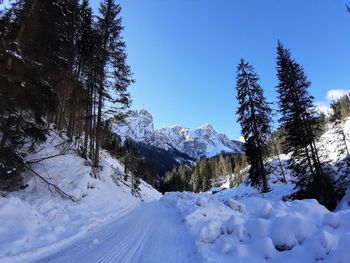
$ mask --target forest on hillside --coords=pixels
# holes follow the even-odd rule
[[[93,13],[88,0],[56,0],[52,1],[32,0],[11,1],[11,6],[0,10],[0,105],[1,109],[0,118],[0,189],[4,191],[14,191],[26,186],[23,183],[23,174],[30,168],[30,164],[24,161],[26,154],[35,150],[35,145],[45,140],[49,130],[53,128],[65,134],[79,149],[79,154],[89,161],[95,169],[95,178],[99,172],[100,149],[110,143],[108,121],[121,122],[127,116],[131,101],[128,86],[134,82],[131,70],[127,63],[126,45],[122,36],[123,27],[120,15],[121,6],[112,0],[101,1],[98,14]],[[131,151],[124,150],[124,159],[131,159]]]

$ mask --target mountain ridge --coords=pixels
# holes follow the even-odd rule
[[[162,149],[167,151],[174,149],[196,159],[203,157],[209,158],[219,154],[222,152],[229,153],[241,153],[243,144],[238,141],[231,140],[224,134],[218,133],[211,124],[207,123],[195,129],[186,128],[180,125],[173,125],[158,129],[154,129],[153,116],[146,110],[143,109],[139,110],[132,110],[125,124],[116,124],[112,125],[114,131],[124,140],[128,138],[136,142]]]

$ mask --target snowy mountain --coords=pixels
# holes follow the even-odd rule
[[[194,130],[177,125],[172,126],[159,129],[154,129],[153,119],[152,115],[144,109],[139,111],[132,111],[128,119],[126,124],[122,125],[114,124],[113,130],[124,139],[128,138],[140,143],[150,146],[166,150],[176,150],[189,156],[195,159],[205,156],[206,157],[212,157],[222,152],[231,153],[238,153],[242,151],[242,143],[237,141],[230,140],[226,135],[216,132],[213,127],[209,124],[204,125]]]

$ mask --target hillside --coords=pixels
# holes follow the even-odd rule
[[[53,185],[49,185],[33,173],[25,175],[26,188],[20,191],[4,194],[0,199],[0,218],[2,222],[0,240],[0,262],[23,262],[22,260],[30,255],[34,257],[39,257],[44,253],[57,250],[83,237],[89,232],[115,220],[124,215],[142,203],[159,199],[162,195],[146,183],[141,181],[139,193],[133,195],[131,189],[130,174],[124,181],[124,169],[123,165],[106,152],[101,152],[101,169],[96,179],[90,164],[77,154],[77,148],[55,130],[51,130],[47,137],[46,142],[37,146],[34,153],[26,155],[26,163],[32,162],[32,170]],[[54,187],[58,188],[69,196],[61,195],[56,191]]]

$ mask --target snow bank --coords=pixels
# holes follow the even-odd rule
[[[333,214],[315,200],[289,201],[285,202],[275,197],[282,196],[282,191],[278,194],[259,194],[245,186],[241,186],[236,189],[226,190],[215,195],[187,193],[167,193],[161,200],[175,206],[183,217],[189,229],[197,238],[197,243],[199,250],[206,262],[230,262],[234,259],[236,263],[245,262],[298,262],[302,263],[317,262],[332,262],[346,263],[350,262],[350,251],[347,247],[350,241],[350,211],[348,207]]]
[[[77,155],[75,148],[63,143],[65,141],[52,131],[46,143],[40,146],[38,152],[27,156],[28,161],[38,160],[44,157],[53,156],[65,151],[65,154],[44,160],[34,165],[33,169],[48,180],[76,199],[75,203],[67,199],[64,199],[47,186],[42,180],[33,176],[28,176],[27,181],[28,187],[22,191],[16,192],[0,198],[0,257],[0,262],[25,262],[29,258],[34,259],[57,250],[80,238],[88,232],[93,230],[124,215],[143,201],[150,201],[159,199],[161,194],[143,181],[140,186],[140,197],[133,196],[128,182],[123,181],[122,176],[124,168],[120,163],[106,152],[101,152],[101,160],[102,172],[98,173],[99,178],[95,179],[90,165],[82,158]]]
[[[304,263],[315,262],[350,263],[350,251],[347,247],[350,243],[350,189],[346,194],[334,212],[330,212],[315,200],[289,201],[283,201],[285,196],[289,196],[295,192],[293,179],[286,165],[290,155],[281,155],[280,159],[284,169],[283,177],[278,160],[272,158],[268,161],[272,169],[269,174],[269,184],[272,191],[262,194],[256,189],[243,183],[239,187],[218,192],[214,194],[206,193],[167,193],[162,200],[171,204],[178,210],[183,217],[190,232],[197,237],[197,244],[202,255],[206,262],[255,262],[297,262]],[[345,157],[345,153],[340,154],[337,142],[340,136],[334,133],[334,128],[330,127],[318,142],[320,150],[320,158],[331,165],[336,173],[335,181],[339,181],[343,175],[337,167]],[[350,117],[343,126],[348,145],[350,145]],[[223,181],[221,187],[227,187],[229,183],[229,176],[225,176],[227,182]],[[281,183],[284,179],[288,183]]]

